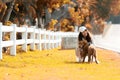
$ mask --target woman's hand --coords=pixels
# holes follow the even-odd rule
[[[95,50],[95,46],[92,44],[90,44],[89,48],[94,48]]]

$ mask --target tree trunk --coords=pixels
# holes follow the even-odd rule
[[[15,0],[14,0],[10,3],[10,7],[9,5],[8,8],[5,14],[3,21],[4,22],[8,21],[10,18],[11,13],[13,9],[14,3],[15,5]]]
[[[51,12],[50,14],[47,8],[45,8],[45,25],[46,25],[50,22],[51,18]]]
[[[6,4],[4,3],[0,4],[2,5],[0,15],[0,22],[3,21],[3,18],[7,9],[6,6]]]
[[[29,11],[30,7],[30,4],[26,2],[25,1],[24,5],[26,9],[27,13],[26,14],[28,15],[29,21],[30,22],[29,25],[32,25],[32,15],[30,15],[30,9]]]
[[[40,13],[37,9],[37,15],[38,25],[37,23],[38,28],[41,28],[40,17]]]

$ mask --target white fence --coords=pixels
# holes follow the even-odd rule
[[[77,38],[77,35],[75,35],[79,33],[74,33],[70,32],[64,34],[63,32],[59,32],[47,31],[45,29],[43,30],[39,29],[35,29],[35,27],[34,26],[30,28],[29,28],[26,26],[22,27],[18,27],[14,24],[11,26],[3,26],[1,22],[0,24],[0,59],[2,59],[2,48],[5,47],[10,47],[10,55],[11,55],[15,56],[16,54],[16,49],[17,51],[16,46],[18,45],[22,45],[22,51],[23,49],[26,53],[27,51],[27,45],[30,44],[30,48],[31,50],[35,50],[37,45],[37,49],[40,50],[47,49],[51,49],[55,48],[59,46],[61,46],[61,41],[62,37],[70,37],[74,36],[74,37],[76,36]],[[4,32],[9,32],[10,34],[10,40],[6,41],[3,41],[2,38]],[[22,33],[22,39],[17,40],[16,37],[16,33],[18,32]],[[30,34],[30,38],[28,40],[28,34]]]

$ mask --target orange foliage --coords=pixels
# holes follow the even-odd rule
[[[112,4],[111,9],[111,13],[115,14],[113,15],[118,15],[120,12],[120,0],[113,0],[111,6]]]
[[[58,9],[59,8],[64,4],[69,4],[70,2],[70,0],[38,0],[37,3],[38,8],[40,9],[44,6],[47,6],[49,12],[51,13],[54,9]]]
[[[10,21],[6,21],[4,24],[4,25],[9,26],[11,26],[12,22]]]
[[[76,25],[80,25],[83,21],[84,23],[84,15],[79,12],[75,12],[75,9],[71,7],[70,6],[69,11],[70,15],[73,21]]]
[[[60,24],[61,24],[60,28],[61,26],[61,31],[66,32],[70,31],[74,31],[74,27],[72,26],[71,25],[69,20],[67,19],[62,19],[64,20],[61,20]]]
[[[48,30],[50,30],[54,31],[54,26],[58,21],[54,19],[52,19],[50,23],[49,21],[49,26]]]
[[[92,30],[92,27],[90,23],[86,23],[85,26],[88,28],[86,29]]]

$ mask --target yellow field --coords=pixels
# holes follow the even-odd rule
[[[110,51],[97,48],[98,60],[99,58],[100,64],[92,63],[93,64],[83,63],[76,63],[75,54],[74,50],[62,50],[58,48],[57,49],[40,51],[29,51],[26,53],[17,53],[17,55],[16,56],[12,56],[4,54],[3,56],[3,60],[0,61],[0,80],[120,80],[120,54]]]

